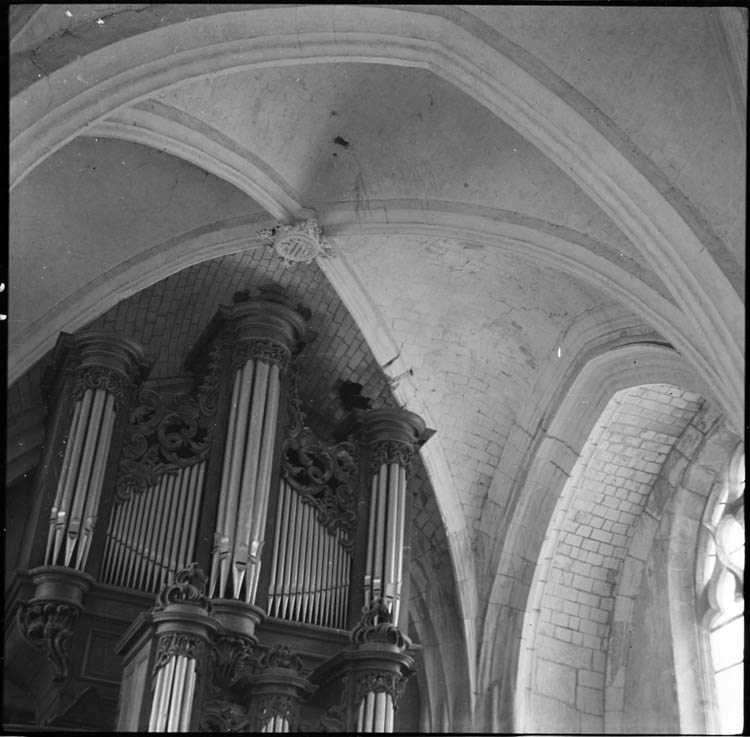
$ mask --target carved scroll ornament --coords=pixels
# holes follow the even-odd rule
[[[224,351],[230,342],[230,337],[227,331],[223,331],[216,339],[208,355],[206,370],[205,374],[197,389],[196,402],[203,417],[213,417],[218,409],[218,399],[221,385],[225,375]]]
[[[152,673],[152,679],[156,676],[157,672],[169,662],[171,658],[179,656],[199,661],[206,646],[205,640],[197,635],[170,632],[158,636],[156,656]]]
[[[253,708],[255,727],[260,730],[275,717],[287,721],[289,731],[296,731],[299,714],[299,704],[296,698],[288,694],[264,694],[255,698]]]
[[[281,644],[277,644],[263,654],[259,660],[259,666],[264,669],[267,668],[283,668],[292,670],[299,674],[304,670],[304,666],[298,654],[288,646]]]
[[[394,673],[374,670],[356,672],[353,684],[354,695],[353,701],[355,705],[360,703],[367,693],[380,693],[384,692],[390,694],[393,702],[394,711],[397,710],[399,702],[404,692],[409,676]]]
[[[157,598],[157,610],[162,609],[172,604],[179,604],[188,603],[208,609],[210,605],[205,593],[207,577],[197,563],[192,563],[187,567],[177,572],[174,578],[174,583],[164,585]]]
[[[385,440],[377,442],[370,446],[370,453],[369,472],[371,476],[375,475],[383,464],[397,464],[406,469],[408,475],[411,469],[411,464],[414,454],[414,449],[412,445],[400,441],[392,440]]]
[[[120,371],[108,367],[89,366],[76,369],[75,381],[73,389],[73,396],[74,400],[80,400],[88,389],[102,389],[113,395],[115,399],[115,411],[119,410],[125,400],[128,392],[133,385],[130,379]]]
[[[247,732],[251,731],[250,719],[244,707],[225,698],[215,698],[204,700],[198,729],[202,732],[222,732],[226,733]]]
[[[54,680],[58,685],[68,678],[68,665],[70,641],[73,634],[73,627],[79,614],[79,609],[69,604],[46,601],[30,602],[22,602],[17,612],[17,624],[22,637],[31,647],[40,652],[53,664],[56,674]]]
[[[318,521],[332,533],[338,529],[342,531],[344,548],[353,548],[357,522],[356,511],[358,500],[359,449],[353,441],[345,441],[332,445],[323,445],[306,425],[298,394],[296,373],[291,372],[288,406],[290,421],[282,447],[282,476],[299,495],[304,503],[310,504],[315,508]]]
[[[288,347],[280,343],[269,340],[247,340],[237,343],[234,352],[232,364],[233,370],[245,364],[248,360],[252,359],[277,364],[282,374],[286,373],[291,357],[291,352]]]
[[[384,600],[381,596],[369,607],[363,607],[360,621],[351,632],[351,640],[357,644],[364,644],[374,642],[384,642],[398,646],[402,650],[407,647],[407,643],[402,633],[392,622],[392,618]]]
[[[221,688],[227,688],[235,682],[249,659],[254,647],[254,642],[247,638],[230,635],[224,635],[216,638],[209,654],[209,660],[212,677]]]
[[[180,397],[170,407],[157,391],[142,389],[135,394],[136,407],[131,412],[130,424],[125,434],[117,484],[117,499],[124,502],[133,492],[140,493],[157,484],[160,476],[200,462],[206,458],[210,449],[211,435],[207,418],[201,411],[196,400],[189,396]]]

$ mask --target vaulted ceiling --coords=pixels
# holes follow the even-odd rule
[[[477,560],[499,555],[480,520],[491,504],[505,510],[517,479],[508,459],[541,427],[587,359],[608,347],[643,341],[670,349],[690,380],[688,389],[716,401],[739,428],[743,393],[745,136],[742,17],[709,8],[485,6],[327,6],[114,4],[11,6],[11,158],[9,314],[9,378],[18,411],[32,409],[34,397],[19,398],[25,375],[49,352],[59,332],[110,322],[144,340],[158,353],[161,377],[179,376],[179,357],[218,303],[228,303],[234,289],[284,279],[302,294],[331,288],[351,316],[371,381],[425,418],[436,434],[422,454],[452,550],[465,621],[477,617],[477,588],[488,587],[493,573],[470,573]],[[295,273],[284,272],[257,236],[258,229],[292,217],[302,207],[315,209],[335,254]],[[129,297],[149,318],[129,323],[116,306]],[[356,380],[359,362],[325,365]],[[311,394],[328,400],[332,383]]]

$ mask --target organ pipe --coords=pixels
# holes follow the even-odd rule
[[[289,484],[282,480],[279,487],[279,497],[272,552],[271,577],[269,585],[269,607],[271,615],[290,620],[341,628],[345,626],[351,564],[351,554],[346,548],[341,530],[331,533],[319,519],[311,503],[303,501],[301,497]]]
[[[96,332],[87,332],[74,336],[72,360],[78,361],[72,388],[74,402],[70,427],[65,444],[62,468],[51,504],[44,563],[82,570],[86,565],[96,524],[114,424],[121,407],[143,365],[143,350],[137,343],[114,335]]]
[[[282,375],[294,349],[298,346],[305,332],[304,320],[275,289],[262,289],[259,297],[240,302],[221,310],[234,341],[234,371],[230,415],[227,430],[213,548],[209,589],[211,597],[231,598],[253,604],[257,595],[271,478],[276,452],[275,443]],[[289,604],[298,609],[302,601],[295,597]],[[282,594],[282,612],[287,605]]]
[[[126,499],[117,503],[112,510],[105,548],[101,577],[106,583],[148,591],[156,591],[169,577],[188,564],[194,553],[199,512],[202,501],[205,475],[205,460],[180,469],[175,473],[162,475],[157,483],[142,492],[133,493]]]

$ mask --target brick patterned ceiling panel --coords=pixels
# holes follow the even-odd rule
[[[231,254],[187,268],[157,283],[119,304],[89,324],[89,328],[115,331],[140,341],[156,360],[149,378],[154,380],[186,377],[183,361],[219,306],[231,304],[234,293],[240,291],[255,293],[265,283],[274,283],[283,287],[293,302],[301,304],[313,312],[308,327],[318,335],[301,353],[297,361],[300,378],[300,392],[311,423],[322,434],[328,433],[346,414],[338,399],[338,383],[345,380],[355,381],[363,385],[362,393],[371,399],[374,407],[391,405],[393,401],[385,379],[355,323],[319,268],[314,264],[284,268],[269,249],[262,247]]]

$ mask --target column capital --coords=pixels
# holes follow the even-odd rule
[[[122,404],[128,390],[147,373],[150,365],[147,361],[143,347],[137,341],[116,334],[102,331],[87,331],[72,336],[72,360],[74,364],[75,380],[73,388],[73,397],[79,399],[87,389],[102,389],[114,395],[118,406]]]
[[[360,442],[369,445],[384,441],[394,441],[404,443],[416,450],[433,435],[434,431],[428,429],[423,419],[418,415],[408,410],[401,408],[385,408],[364,410],[358,409],[353,410],[350,416],[341,426],[336,434],[351,433],[359,434]]]
[[[306,341],[308,334],[306,323],[309,318],[309,313],[299,306],[295,307],[281,288],[275,285],[262,286],[258,295],[252,297],[240,292],[231,306],[220,307],[220,315],[231,327],[236,354],[243,358],[256,358],[279,363],[285,366],[293,353],[297,352]]]
[[[258,661],[258,670],[248,681],[252,696],[252,705],[250,711],[255,728],[261,731],[274,717],[286,721],[290,730],[296,730],[299,721],[300,705],[309,694],[315,691],[316,687],[304,676],[304,666],[298,654],[288,646],[276,644],[264,653]]]
[[[371,474],[376,473],[382,464],[397,464],[409,470],[414,453],[434,434],[419,415],[402,408],[386,408],[388,409],[353,410],[349,417],[339,427],[336,432],[337,437],[356,436],[360,444],[368,448],[369,461],[368,466]]]

